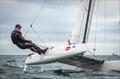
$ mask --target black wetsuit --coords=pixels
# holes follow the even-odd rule
[[[15,30],[13,32],[12,30],[11,37],[12,42],[20,48],[23,49],[30,49],[34,52],[37,52],[38,54],[45,53],[46,49],[44,50],[40,49],[36,44],[32,43],[30,43],[30,41],[25,39],[22,35],[22,33]]]

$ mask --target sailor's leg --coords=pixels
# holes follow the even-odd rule
[[[41,52],[40,52],[34,48],[32,47],[30,47],[31,51],[35,52],[41,55]]]
[[[32,47],[39,51],[39,52],[43,52],[43,50],[36,45],[37,44],[32,43]]]
[[[26,49],[27,47],[25,43],[18,42],[18,44],[15,44],[22,49]]]
[[[41,51],[37,49],[38,48],[34,46],[34,45],[30,43],[26,43],[26,48],[32,49],[30,50],[39,54],[41,54]]]
[[[47,48],[43,50],[35,44],[33,42],[32,45],[35,49],[44,54],[47,50],[49,48]]]

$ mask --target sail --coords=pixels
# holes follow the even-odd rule
[[[94,9],[95,0],[83,0],[80,4],[80,6],[78,14],[77,20],[73,29],[71,36],[71,42],[74,43],[78,43],[76,44],[81,43],[86,43],[87,42],[90,29],[91,24],[92,16]]]
[[[88,41],[88,37],[90,30],[91,23],[92,21],[92,17],[94,10],[95,0],[89,0],[89,3],[87,16],[85,28],[84,34],[83,43],[86,43]]]

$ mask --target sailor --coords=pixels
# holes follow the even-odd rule
[[[22,28],[20,24],[16,24],[15,28],[16,29],[12,31],[11,35],[11,39],[13,43],[17,46],[22,49],[31,49],[31,51],[35,52],[41,55],[41,53],[45,54],[45,52],[46,52],[48,48],[45,48],[44,50],[40,48],[30,40],[27,40],[22,36],[21,29]]]

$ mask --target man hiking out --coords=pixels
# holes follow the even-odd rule
[[[17,46],[22,49],[31,49],[31,51],[38,53],[40,56],[42,52],[44,55],[45,53],[46,52],[48,48],[44,49],[44,50],[38,47],[36,44],[32,43],[32,41],[31,40],[27,40],[22,36],[21,29],[22,28],[20,24],[18,24],[15,26],[15,30],[12,31],[11,35],[11,39],[13,43]]]

